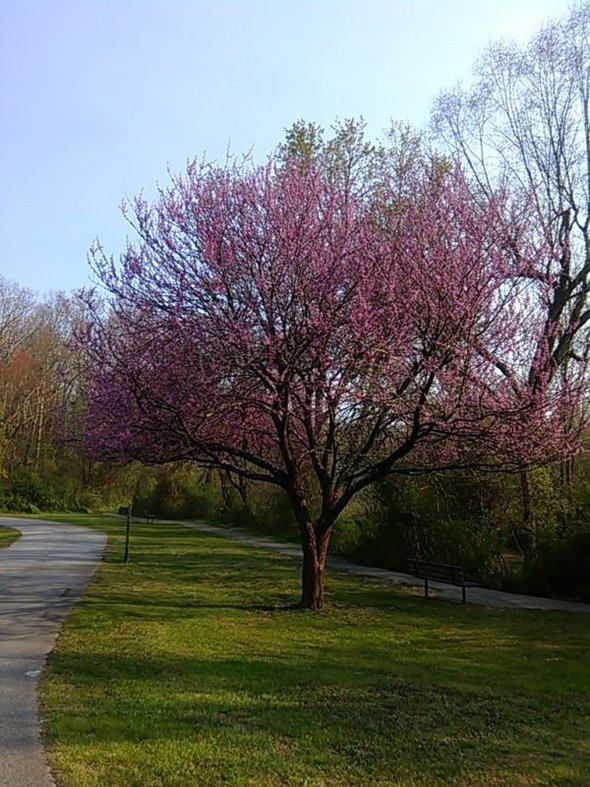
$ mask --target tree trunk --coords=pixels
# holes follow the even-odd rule
[[[42,446],[44,428],[45,414],[45,385],[42,384],[39,397],[36,430],[35,464],[34,465],[36,472],[39,469]]]
[[[317,534],[311,522],[306,522],[300,529],[302,541],[303,556],[302,577],[302,593],[299,607],[307,609],[321,609],[324,605],[324,592],[325,566],[329,541],[332,529]]]
[[[569,522],[569,518],[572,502],[572,485],[574,461],[573,456],[561,461],[560,466],[560,492],[562,508],[558,514],[556,531],[559,538],[565,538],[568,531]]]
[[[298,479],[294,478],[288,492],[299,529],[303,554],[302,573],[302,590],[299,608],[308,609],[322,609],[324,605],[324,575],[328,546],[333,527],[333,524],[326,519],[314,526],[313,520],[302,484],[298,483]]]
[[[536,552],[536,522],[532,503],[529,471],[523,470],[520,474],[521,493],[523,517],[523,537],[521,542],[521,546],[524,554],[525,563],[529,563],[535,558]]]
[[[248,498],[246,481],[244,478],[234,475],[228,471],[220,471],[219,476],[223,501],[227,509],[231,511],[233,507],[233,503],[231,493],[232,489],[239,494],[243,509],[248,512],[250,511]]]

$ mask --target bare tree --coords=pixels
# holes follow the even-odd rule
[[[5,360],[23,345],[34,331],[35,323],[34,319],[35,299],[32,293],[0,276],[0,360]]]
[[[75,317],[72,300],[61,294],[54,295],[42,302],[38,302],[32,292],[0,278],[0,437],[2,470],[9,479],[14,468],[39,470],[45,458],[52,458],[57,448],[55,429],[55,417],[66,395],[65,376],[61,373],[69,358],[68,337]]]
[[[552,267],[545,272],[552,284],[551,295],[546,304],[547,331],[537,349],[537,356],[544,355],[549,359],[552,374],[567,375],[571,359],[588,353],[590,266],[590,1],[572,5],[566,18],[548,23],[525,47],[509,43],[495,43],[487,49],[476,66],[474,83],[467,89],[460,86],[439,96],[433,109],[433,128],[437,139],[466,164],[473,177],[475,188],[486,195],[503,183],[519,196],[523,211],[534,209],[539,235],[553,249]],[[521,475],[524,523],[528,552],[533,554],[535,526],[528,474]],[[528,374],[532,385],[537,383],[532,365]]]

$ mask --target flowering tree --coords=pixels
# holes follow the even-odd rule
[[[567,431],[565,415],[576,399],[576,386],[548,374],[552,356],[538,348],[551,345],[543,310],[552,285],[551,247],[536,238],[523,218],[512,216],[505,194],[473,197],[460,171],[424,170],[400,198],[386,172],[370,194],[357,194],[347,179],[327,177],[320,167],[275,166],[272,162],[262,168],[191,164],[151,206],[139,197],[128,207],[140,241],[129,245],[118,266],[97,247],[93,251],[96,270],[109,295],[106,305],[87,292],[88,325],[80,339],[86,356],[87,410],[83,438],[88,451],[97,457],[158,463],[184,459],[282,487],[289,496],[300,532],[303,552],[301,607],[320,608],[324,600],[324,568],[330,536],[338,516],[357,493],[387,474],[428,472],[434,469],[473,466],[510,469],[547,461],[574,449],[575,436]],[[536,368],[535,387],[528,381],[531,364]]]

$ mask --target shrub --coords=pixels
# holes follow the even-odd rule
[[[38,506],[21,496],[12,494],[7,494],[0,502],[0,508],[7,511],[12,512],[34,514],[39,514],[41,511]]]
[[[30,474],[14,480],[5,493],[6,507],[10,510],[26,513],[37,513],[41,511],[65,511],[68,507],[67,501],[57,495],[51,484],[43,481],[35,474]]]
[[[522,576],[513,589],[544,596],[560,596],[580,601],[590,601],[590,532],[582,532],[574,534],[563,540],[544,545],[534,562],[524,569]]]

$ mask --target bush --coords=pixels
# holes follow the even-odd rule
[[[359,512],[357,516],[345,513],[339,517],[336,523],[330,545],[330,552],[354,559],[358,559],[379,536],[379,528],[377,523],[368,513]]]
[[[563,597],[579,601],[590,601],[590,532],[581,532],[573,535],[563,540],[544,545],[534,562],[524,569],[522,576],[516,582],[512,589],[536,595]]]
[[[14,480],[5,493],[5,506],[7,510],[18,511],[25,513],[38,513],[42,511],[64,511],[68,509],[67,501],[57,495],[51,485],[41,480],[38,476],[31,474]]]
[[[363,563],[406,572],[408,558],[415,556],[463,566],[469,576],[496,586],[501,580],[503,568],[500,558],[503,533],[492,516],[467,510],[462,516],[459,512],[461,506],[442,508],[439,498],[440,491],[431,480],[392,478],[379,484],[361,498],[336,523],[331,550]]]
[[[203,473],[194,467],[181,466],[175,467],[167,466],[158,469],[154,477],[136,495],[133,501],[133,512],[137,515],[155,514],[158,518],[167,519],[200,518],[213,518],[218,504],[218,493],[213,484],[208,483]]]
[[[41,513],[40,508],[21,496],[8,494],[0,502],[0,507],[4,510],[11,512],[25,513],[32,514],[37,514]]]
[[[104,501],[99,493],[91,491],[84,491],[76,497],[77,510],[82,513],[85,512],[90,512],[99,510],[103,507]]]

